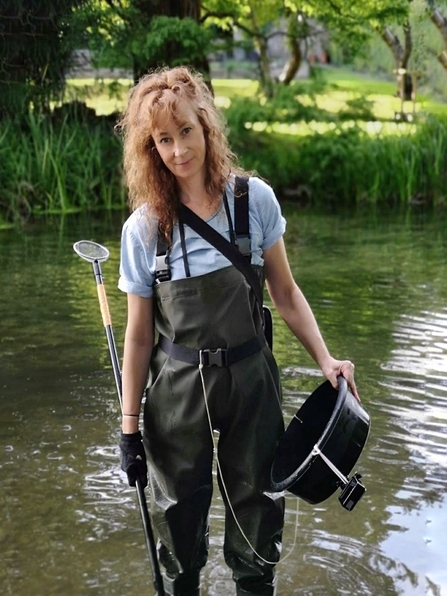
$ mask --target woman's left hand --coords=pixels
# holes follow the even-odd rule
[[[347,360],[340,361],[330,357],[330,360],[321,368],[324,375],[330,382],[335,389],[338,389],[337,376],[342,375],[346,380],[351,392],[356,399],[360,402],[360,397],[359,397],[354,379],[354,372],[355,366],[351,361]]]

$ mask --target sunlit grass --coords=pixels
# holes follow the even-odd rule
[[[336,88],[316,97],[316,103],[319,108],[335,114],[346,108],[348,101],[362,97],[362,95],[358,92],[343,90],[339,90]],[[368,94],[365,98],[372,103],[371,108],[372,112],[377,119],[393,119],[395,112],[401,111],[401,100],[393,95],[373,94]],[[405,102],[404,111],[413,111],[413,107],[411,102]],[[418,112],[420,109],[420,103],[417,107]]]
[[[357,121],[358,125],[370,134],[401,134],[403,130],[408,130],[411,125],[404,122],[395,122],[395,115],[403,112],[407,114],[415,114],[416,118],[429,113],[438,114],[447,114],[447,105],[438,102],[432,101],[421,95],[415,105],[410,101],[405,101],[403,105],[399,97],[396,97],[396,86],[391,83],[379,82],[379,90],[363,96],[359,89],[358,81],[347,81],[343,90],[343,82],[338,86],[329,86],[325,92],[317,95],[313,98],[308,95],[298,95],[296,100],[305,106],[316,105],[318,108],[335,115],[347,109],[349,101],[363,97],[371,103],[371,111],[375,120],[370,122]],[[335,125],[329,122],[299,122],[291,124],[278,123],[269,127],[264,123],[253,123],[253,130],[261,131],[267,128],[275,132],[299,136],[325,132],[333,129]],[[216,104],[221,108],[229,108],[232,98],[239,96],[251,97],[256,94],[256,85],[243,85],[244,81],[237,82],[241,84],[235,85],[230,95],[227,84],[221,86],[215,83],[216,97]],[[371,81],[368,86],[369,90],[375,89]],[[225,90],[226,95],[219,95]],[[251,80],[245,83],[253,83]],[[387,93],[379,93],[380,90]]]
[[[319,68],[325,80],[332,85],[336,85],[341,88],[352,90],[363,94],[378,93],[384,95],[391,95],[396,92],[396,84],[394,80],[388,80],[377,78],[373,78],[367,74],[354,72],[343,68],[326,66]]]
[[[121,112],[124,108],[126,104],[128,92],[133,82],[129,79],[104,79],[96,80],[92,78],[84,78],[80,79],[68,79],[65,93],[64,102],[75,101],[83,101],[90,108],[94,109],[97,115],[108,115],[115,112]]]
[[[229,97],[223,96],[215,96],[215,103],[217,107],[221,109],[225,109],[229,107],[231,104],[231,100]]]
[[[320,108],[335,114],[345,109],[348,101],[361,97],[372,102],[372,114],[379,120],[393,120],[395,112],[401,112],[402,108],[401,100],[396,95],[396,82],[377,79],[372,79],[366,75],[332,67],[322,67],[323,76],[328,85],[324,92],[315,97],[315,104]],[[123,110],[126,104],[128,91],[133,83],[130,79],[102,79],[85,78],[81,79],[69,79],[64,101],[78,100],[85,102],[87,106],[94,109],[98,115],[105,115]],[[216,105],[220,108],[228,108],[233,97],[254,97],[257,93],[260,85],[257,81],[249,79],[212,79]],[[415,112],[420,113],[447,114],[447,104],[434,101],[423,94],[417,94]],[[277,129],[290,134],[301,134],[302,126],[300,124],[288,126],[282,125]],[[307,96],[301,95],[296,98],[305,105],[311,105],[314,100]],[[406,101],[403,107],[404,112],[413,113],[413,102]],[[305,86],[311,82],[303,80],[299,82]]]
[[[255,80],[243,79],[214,79],[212,82],[213,87],[216,98],[221,97],[229,98],[230,99],[235,96],[244,97],[250,97],[255,95],[258,91],[259,87],[259,83]]]
[[[348,90],[362,95],[368,99],[382,104],[387,107],[390,97],[393,101],[393,105],[398,105],[396,111],[400,110],[400,99],[396,97],[397,85],[395,80],[386,80],[375,78],[371,78],[367,73],[357,73],[342,68],[330,67],[321,67],[325,80],[332,85],[335,89],[344,90]],[[416,113],[420,110],[430,113],[437,114],[447,114],[447,104],[442,102],[433,100],[423,91],[416,89]],[[412,111],[412,102],[405,102],[405,111],[408,112]],[[384,109],[389,113],[386,107]]]
[[[285,124],[277,123],[270,126],[266,123],[258,122],[251,124],[247,124],[247,129],[251,129],[257,132],[261,132],[270,131],[276,133],[297,136],[311,136],[317,134],[323,134],[335,130],[347,130],[354,127],[359,128],[370,136],[397,136],[405,134],[411,134],[417,130],[417,126],[415,123],[399,122],[387,122],[375,121],[365,122],[352,120],[341,123],[313,121],[293,124]]]
[[[85,102],[88,107],[95,109],[97,115],[104,115],[123,110],[126,104],[128,91],[134,82],[129,79],[106,79],[96,80],[92,78],[68,79],[64,102],[77,100]],[[216,103],[219,107],[224,108],[230,104],[231,98],[236,96],[249,97],[256,94],[259,82],[247,79],[217,79],[213,81]]]

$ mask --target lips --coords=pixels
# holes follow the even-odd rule
[[[192,161],[193,158],[190,158],[190,159],[184,162],[176,164],[176,166],[184,166],[188,164]]]

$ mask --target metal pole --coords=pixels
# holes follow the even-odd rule
[[[99,261],[93,260],[92,265],[97,286],[98,296],[103,322],[105,329],[118,397],[122,411],[122,387],[120,366],[113,331],[106,293]],[[139,478],[136,479],[136,489],[148,553],[152,570],[154,588],[156,596],[165,596],[165,594],[157,554],[154,536],[150,520],[144,489]]]

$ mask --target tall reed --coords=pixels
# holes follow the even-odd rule
[[[447,184],[447,118],[430,117],[409,127],[401,128],[396,124],[395,134],[387,134],[370,135],[361,127],[355,124],[348,128],[340,126],[326,132],[300,137],[272,133],[235,135],[235,149],[241,156],[242,166],[255,169],[272,184],[279,194],[304,199],[315,206],[350,206],[361,203],[380,205],[407,205],[415,202],[435,205],[445,202]]]
[[[2,122],[0,130],[0,185],[2,189],[0,208],[10,220],[28,213],[67,213],[81,210],[120,207],[125,203],[125,190],[122,183],[121,164],[121,142],[113,132],[113,125],[99,119],[94,122],[72,120],[65,117],[58,122],[30,114],[24,122]]]
[[[257,172],[271,183],[279,197],[287,197],[318,207],[349,207],[356,204],[393,205],[407,205],[414,202],[435,205],[445,202],[447,175],[447,118],[429,117],[405,129],[396,124],[393,135],[389,131],[373,135],[355,123],[341,124],[328,131],[305,136],[282,135],[277,133],[259,133],[238,129],[231,131],[232,146],[241,158],[242,165]],[[74,120],[66,117],[57,121],[35,117],[31,113],[25,122],[0,122],[0,221],[14,221],[30,214],[49,213],[64,213],[121,207],[125,206],[126,192],[122,178],[121,162],[122,156],[121,142],[114,132],[112,123],[97,118]]]

